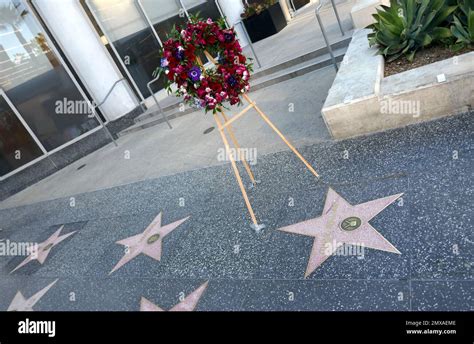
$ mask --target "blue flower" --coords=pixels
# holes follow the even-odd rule
[[[230,33],[225,33],[224,36],[225,42],[230,42],[234,39],[234,35]]]
[[[184,50],[177,50],[175,56],[178,60],[183,60],[185,56]]]
[[[199,67],[195,66],[191,68],[188,73],[189,78],[194,82],[196,82],[200,80],[201,73],[201,69]]]
[[[228,83],[231,87],[235,87],[235,86],[237,83],[237,81],[234,76],[230,76],[227,81]]]

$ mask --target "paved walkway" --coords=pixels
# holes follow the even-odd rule
[[[47,291],[32,308],[39,310],[138,310],[142,307],[170,309],[176,305],[198,310],[417,310],[474,310],[472,265],[474,261],[472,222],[473,126],[472,113],[355,139],[337,142],[326,141],[307,146],[301,151],[323,176],[321,181],[316,180],[290,152],[273,153],[260,158],[255,171],[262,184],[251,191],[250,197],[259,218],[268,227],[258,234],[249,228],[249,219],[229,165],[211,167],[79,195],[75,199],[65,198],[0,211],[0,238],[12,242],[43,242],[63,225],[61,235],[76,232],[55,246],[45,245],[41,251],[47,257],[43,265],[34,260],[11,273],[26,257],[0,256],[0,310],[22,309],[36,292]],[[366,248],[361,255],[342,253],[331,256],[304,279],[314,239],[310,237],[275,230],[320,216],[330,187],[352,205],[403,193],[402,197],[377,214],[369,223],[402,254]],[[143,232],[162,211],[162,226],[172,231],[161,242],[163,234],[150,236],[142,245],[162,244],[160,256],[132,255],[116,242]],[[195,305],[190,298],[181,298],[194,292],[198,301]],[[150,233],[160,228],[155,221]],[[23,294],[12,302],[18,290]],[[120,261],[119,269],[109,274]],[[331,205],[325,212],[336,211]],[[365,206],[366,213],[372,206]]]

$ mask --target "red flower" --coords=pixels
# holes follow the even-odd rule
[[[192,104],[200,103],[207,110],[219,109],[225,101],[233,105],[240,103],[240,97],[242,90],[248,88],[248,71],[250,66],[247,62],[247,58],[242,53],[242,49],[236,38],[234,29],[222,29],[213,21],[205,22],[201,21],[194,23],[188,23],[183,31],[179,28],[175,38],[166,40],[163,45],[163,56],[167,58],[168,63],[167,70],[167,77],[169,81],[176,83],[178,87],[183,87],[186,91],[185,101]],[[188,71],[192,68],[196,68],[197,62],[197,56],[201,56],[204,49],[220,55],[218,65],[207,71],[201,70],[203,79],[195,82],[189,82]],[[180,96],[182,91],[176,91]],[[200,87],[195,88],[196,84]]]

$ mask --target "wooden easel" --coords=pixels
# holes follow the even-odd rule
[[[247,113],[250,109],[255,109],[260,116],[276,133],[293,152],[318,179],[320,177],[314,169],[303,157],[270,120],[260,108],[245,94],[242,95],[248,104],[241,112],[230,118],[226,115],[222,108],[220,107],[217,112],[213,115],[226,150],[227,156],[229,157],[233,170],[253,223],[253,227],[257,230],[261,229],[263,225],[259,225],[256,217],[250,202],[235,160],[231,152],[229,142],[225,134],[225,129],[238,152],[240,150],[240,146],[234,134],[231,124]],[[256,181],[254,176],[247,161],[243,159],[243,163],[253,185],[255,185]],[[217,61],[206,51],[204,51],[205,56],[215,65],[217,66]],[[204,65],[199,57],[196,59],[203,69],[205,69]],[[220,112],[224,122],[222,123],[219,117]]]

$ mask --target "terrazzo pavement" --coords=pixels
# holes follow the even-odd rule
[[[55,280],[60,279],[35,306],[35,310],[48,311],[139,310],[140,297],[144,297],[166,310],[208,280],[208,286],[197,306],[196,311],[320,311],[341,310],[418,311],[473,310],[474,281],[472,267],[474,263],[472,220],[474,126],[471,112],[461,115],[344,141],[329,141],[303,147],[300,151],[323,177],[318,181],[291,152],[284,151],[259,157],[254,170],[260,184],[248,193],[258,218],[267,227],[259,233],[252,230],[245,206],[229,165],[216,166],[78,195],[0,211],[0,239],[16,242],[42,242],[64,224],[63,234],[73,231],[77,233],[55,247],[43,265],[35,261],[11,274],[10,272],[24,257],[0,256],[0,310],[6,310],[18,290],[27,298]],[[400,251],[401,255],[367,249],[362,257],[334,255],[305,280],[304,274],[312,243],[312,238],[276,231],[278,228],[320,216],[329,186],[353,205],[399,193],[405,194],[369,222]],[[114,242],[142,232],[161,210],[164,225],[186,217],[191,217],[165,238],[161,262],[141,254],[109,276],[110,271],[124,254],[124,248]]]

